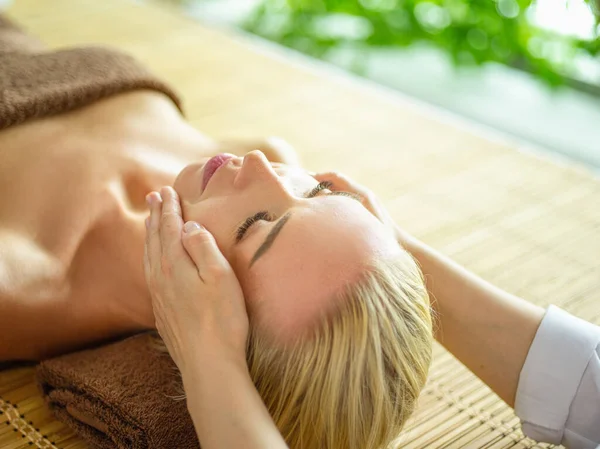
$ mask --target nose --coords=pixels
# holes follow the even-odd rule
[[[243,188],[254,182],[272,182],[280,184],[279,177],[273,169],[270,163],[262,152],[257,150],[248,153],[244,156],[242,166],[235,180],[235,187],[239,188]]]

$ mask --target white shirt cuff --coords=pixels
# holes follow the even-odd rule
[[[571,315],[555,306],[550,306],[538,329],[520,374],[515,403],[515,411],[521,420],[524,433],[535,440],[558,444],[562,441],[566,422],[568,418],[571,404],[576,395],[585,370],[600,341],[600,334],[597,327]]]

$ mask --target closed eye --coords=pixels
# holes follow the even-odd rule
[[[323,190],[328,189],[334,185],[331,182],[327,181],[322,181],[315,187],[307,193],[306,193],[305,197],[308,198],[312,198],[318,195],[319,192]]]
[[[238,228],[236,234],[236,243],[239,243],[243,238],[246,233],[250,227],[258,221],[262,220],[267,221],[274,221],[274,217],[273,217],[266,211],[261,211],[247,218]]]
[[[258,221],[276,221],[276,218],[267,211],[260,211],[246,219],[238,228],[236,234],[236,243],[239,243],[243,238],[247,231]],[[329,181],[323,181],[305,194],[305,198],[315,198],[321,191],[328,190],[333,187],[333,183]],[[346,196],[356,200],[362,204],[362,198],[358,195],[350,192],[340,191],[331,191],[326,193],[326,195],[333,195]]]
[[[306,194],[306,198],[312,198],[318,195],[320,191],[326,190],[330,190],[333,186],[333,182],[328,181],[321,182],[314,188]],[[358,201],[362,204],[362,197],[359,195],[351,192],[341,191],[331,191],[326,194],[329,195],[333,195],[346,196],[354,199]]]

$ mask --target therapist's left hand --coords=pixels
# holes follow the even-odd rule
[[[179,199],[176,192],[170,187],[164,187],[159,193],[153,192],[147,196],[150,209],[150,216],[147,221],[147,234],[144,261],[146,280],[150,290],[157,329],[174,361],[183,373],[186,368],[186,362],[192,358],[232,357],[237,361],[244,363],[249,324],[241,287],[230,265],[220,251],[213,237],[205,228],[194,222],[183,223]]]

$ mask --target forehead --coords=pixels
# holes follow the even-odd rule
[[[274,330],[279,334],[292,333],[308,325],[331,307],[336,296],[346,285],[357,280],[370,261],[377,258],[386,258],[400,250],[396,242],[385,230],[382,224],[359,203],[349,198],[339,197],[322,197],[310,201],[310,207],[292,209],[291,217],[270,249],[249,270],[246,265],[269,231],[262,230],[251,243],[245,246],[240,258],[244,288],[253,315],[262,325]]]

